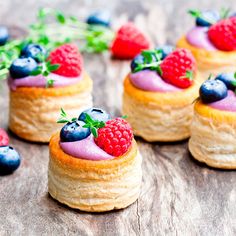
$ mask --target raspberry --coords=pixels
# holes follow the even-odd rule
[[[213,25],[209,28],[208,32],[208,36],[211,41],[219,50],[228,51],[236,50],[236,17],[230,17],[232,18],[224,19]]]
[[[102,149],[109,154],[117,157],[123,155],[129,148],[132,142],[133,136],[132,130],[131,127],[128,122],[121,118],[118,118],[107,121],[105,127],[98,129],[98,136],[95,140],[96,144]]]
[[[9,143],[9,138],[5,130],[0,128],[0,146],[7,146]]]
[[[50,59],[51,64],[58,64],[60,65],[58,69],[52,72],[63,76],[70,77],[76,77],[80,75],[82,70],[83,63],[82,58],[79,52],[78,47],[74,44],[65,44],[53,50],[50,54],[48,58],[49,61]]]
[[[147,39],[144,34],[143,34],[137,29],[133,23],[126,23],[119,29],[113,42],[111,48],[112,53],[114,57],[122,59],[132,59],[143,50],[147,49],[150,47],[149,41]]]
[[[160,66],[162,73],[162,78],[167,82],[180,88],[186,88],[192,85],[193,81],[191,77],[191,75],[195,72],[196,68],[196,63],[195,59],[189,50],[185,49],[177,49],[166,57],[160,65]]]

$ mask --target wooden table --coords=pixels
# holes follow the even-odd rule
[[[138,138],[139,147],[143,157],[143,182],[141,195],[138,201],[125,210],[101,214],[89,214],[70,209],[52,200],[47,193],[48,146],[24,142],[11,134],[11,143],[22,155],[22,165],[13,175],[0,177],[0,235],[154,235],[236,235],[236,173],[232,171],[222,171],[209,168],[193,160],[188,151],[186,142],[167,144],[158,143],[150,144]],[[206,1],[202,0],[192,1],[182,0],[142,1],[110,1],[109,7],[105,1],[81,1],[57,0],[49,5],[66,11],[67,12],[82,17],[88,14],[91,10],[106,7],[114,13],[114,23],[115,27],[128,19],[135,21],[137,25],[147,33],[155,44],[167,42],[173,43],[193,24],[193,20],[185,12],[190,8],[206,8],[219,7],[223,4],[215,0]],[[86,68],[94,81],[94,101],[96,106],[100,106],[108,110],[114,115],[120,115],[123,76],[129,71],[129,62],[123,61],[111,60],[109,54],[99,55],[84,55]],[[18,26],[24,28],[33,20],[38,6],[44,6],[43,1],[21,1],[13,0],[1,2],[0,7],[0,14],[1,24],[5,23],[10,26]],[[4,83],[0,90],[0,126],[7,128],[8,104],[8,95],[7,88]],[[236,9],[236,0],[231,0],[227,3]]]

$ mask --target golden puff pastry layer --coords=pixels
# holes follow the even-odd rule
[[[60,129],[62,125],[56,123],[61,108],[64,108],[70,117],[77,117],[80,111],[92,106],[92,79],[85,73],[83,79],[77,84],[65,87],[55,88],[45,88],[23,87],[19,87],[14,91],[10,91],[9,120],[9,126],[10,130],[20,137],[28,141],[43,142],[49,142],[51,136]]]
[[[195,104],[194,110],[195,109],[193,120],[191,127],[191,136],[189,142],[189,149],[191,153],[195,159],[208,165],[212,167],[226,169],[236,169],[236,113],[234,112],[223,111],[212,108],[199,101]]]
[[[188,43],[185,36],[183,36],[177,43],[177,47],[182,48],[186,48],[190,50],[193,54],[197,61],[198,68],[199,70],[202,74],[204,79],[207,79],[210,74],[216,75],[220,73],[229,72],[235,71],[236,63],[236,51],[229,51],[231,52],[218,50],[216,51],[210,51],[203,49],[195,47]]]
[[[94,161],[75,158],[63,152],[59,144],[59,133],[51,137],[49,148],[50,152],[50,156],[48,174],[48,190],[50,195],[55,199],[62,203],[67,205],[72,208],[78,209],[89,212],[102,212],[125,208],[137,200],[140,192],[142,177],[142,172],[141,167],[142,157],[138,151],[136,142],[133,140],[131,148],[125,155],[111,160],[101,161]]]
[[[193,102],[198,96],[198,92],[200,84],[197,82],[187,89],[181,90],[183,91],[165,93],[161,92],[150,92],[141,90],[133,86],[128,75],[124,82],[124,88],[122,112],[123,114],[128,116],[127,119],[133,128],[134,134],[141,137],[147,141],[151,142],[158,141],[168,142],[184,140],[190,136],[190,125],[193,114]],[[196,80],[199,80],[200,78],[198,73]]]

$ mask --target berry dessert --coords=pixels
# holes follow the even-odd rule
[[[112,54],[115,58],[122,59],[132,59],[143,50],[149,48],[150,44],[148,40],[145,35],[141,32],[136,27],[133,23],[129,22],[125,24],[117,31],[116,36],[113,42],[112,43],[111,50]]]
[[[21,160],[20,156],[16,150],[10,146],[9,145],[9,138],[7,134],[4,130],[0,128],[0,175],[5,175],[10,174],[16,170],[19,167]]]
[[[62,123],[66,123],[59,133],[53,135],[49,144],[50,156],[48,174],[48,190],[50,195],[55,199],[62,203],[67,205],[72,208],[78,209],[89,212],[101,212],[124,208],[136,201],[139,195],[142,178],[141,162],[142,158],[138,150],[137,145],[134,139],[131,127],[127,121],[122,118],[116,118],[112,119],[108,113],[101,109],[97,108],[91,108],[82,112],[78,118],[68,119],[64,109],[61,110],[61,116],[58,122]]]
[[[190,134],[189,128],[193,113],[193,101],[198,97],[199,81],[201,79],[197,71],[195,59],[189,50],[185,49],[175,49],[171,46],[166,45],[152,50],[144,51],[135,57],[131,63],[131,71],[125,79],[124,84],[123,104],[122,113],[128,115],[127,119],[130,123],[134,131],[134,134],[139,136],[148,141],[178,141],[188,138]]]
[[[236,16],[231,14],[229,10],[222,10],[221,12],[209,10],[203,11],[190,10],[189,13],[196,18],[195,26],[185,35],[177,42],[177,47],[184,48],[191,50],[197,61],[198,67],[200,72],[203,72],[203,77],[206,78],[211,72],[215,75],[224,72],[230,72],[235,69],[236,63]]]
[[[54,125],[57,118],[57,112],[61,107],[65,107],[70,115],[74,115],[92,105],[92,81],[83,69],[83,61],[76,45],[72,44],[65,44],[56,48],[49,52],[41,45],[33,44],[29,44],[23,48],[19,58],[15,59],[12,63],[9,70],[10,74],[8,81],[10,89],[10,103],[9,128],[20,137],[26,140],[40,142],[49,142],[50,136],[61,128],[60,124]]]
[[[189,142],[189,149],[194,158],[201,162],[205,163],[210,166],[213,167],[225,169],[236,169],[236,145],[235,147],[236,139],[236,97],[235,93],[236,87],[236,73],[222,73],[211,79],[211,77],[202,84],[199,91],[199,97],[194,106],[194,114],[193,121],[191,125],[191,136]]]

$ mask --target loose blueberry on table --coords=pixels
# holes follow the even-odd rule
[[[106,11],[99,11],[95,12],[90,15],[89,16],[86,21],[88,24],[93,25],[101,25],[107,27],[109,27],[111,23],[111,16],[110,12]]]
[[[20,165],[21,159],[17,151],[13,148],[9,146],[1,146],[0,149],[0,175],[3,175],[10,174],[16,170]]]
[[[7,27],[3,26],[0,26],[0,46],[5,45],[9,38],[9,33]]]

